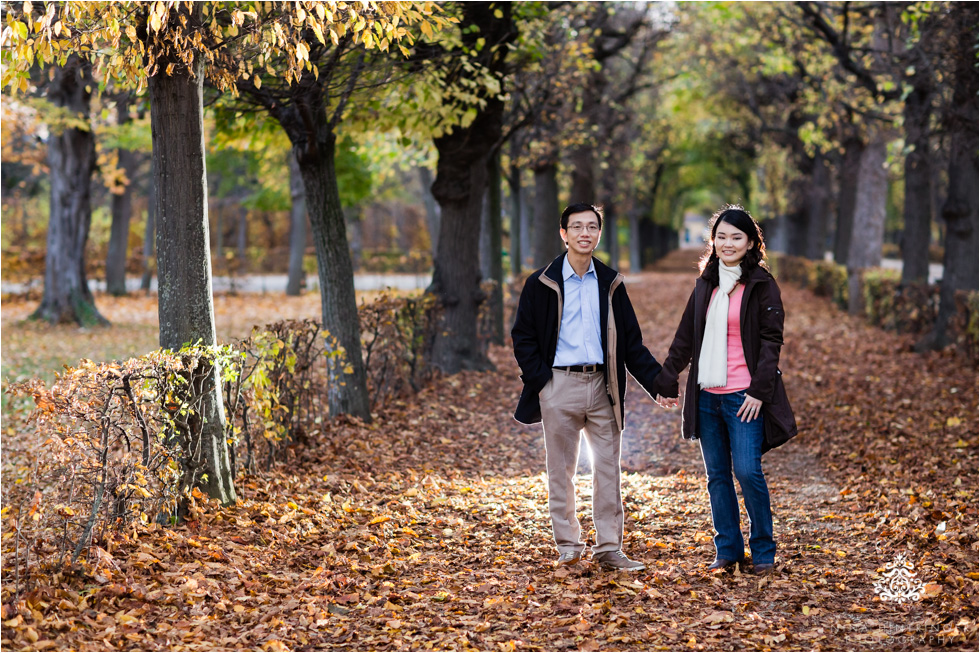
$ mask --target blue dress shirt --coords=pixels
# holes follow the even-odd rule
[[[554,366],[582,365],[604,363],[600,326],[599,297],[599,288],[594,262],[590,260],[590,266],[584,277],[580,278],[570,264],[566,255],[563,264],[562,273],[564,281],[564,296],[562,316],[555,358]]]

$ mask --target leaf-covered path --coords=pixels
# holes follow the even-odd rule
[[[547,512],[540,431],[510,419],[520,386],[510,350],[493,349],[497,371],[444,378],[410,401],[394,407],[370,425],[333,422],[296,449],[291,463],[243,480],[240,505],[223,509],[200,500],[191,522],[175,529],[154,528],[105,547],[87,573],[44,578],[40,587],[15,603],[4,588],[3,649],[113,649],[572,650],[842,650],[977,650],[977,363],[950,352],[920,356],[907,351],[912,339],[871,329],[804,291],[783,288],[788,320],[782,366],[803,434],[763,459],[773,499],[778,546],[776,574],[762,578],[735,573],[715,577],[704,572],[713,555],[710,517],[699,450],[679,437],[679,413],[660,409],[634,384],[628,394],[623,466],[627,515],[625,552],[648,565],[640,574],[602,572],[587,562],[556,573]],[[694,275],[662,272],[630,276],[627,284],[651,350],[662,359]],[[901,553],[924,588],[921,601],[882,601],[876,589]],[[582,525],[590,525],[588,476],[580,477]]]

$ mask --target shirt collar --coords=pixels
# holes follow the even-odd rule
[[[574,270],[570,264],[567,255],[566,255],[563,262],[562,271],[562,276],[563,280],[567,280],[573,275],[577,276]],[[591,273],[593,276],[597,276],[595,268],[594,259],[590,259],[590,264],[585,276]]]

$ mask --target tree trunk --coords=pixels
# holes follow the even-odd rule
[[[432,283],[427,291],[436,295],[444,310],[442,323],[434,343],[431,362],[450,375],[465,369],[488,369],[490,365],[478,337],[477,323],[480,304],[486,300],[480,287],[481,273],[479,263],[480,216],[482,211],[483,193],[487,183],[486,161],[470,156],[465,161],[461,155],[463,149],[444,144],[440,147],[439,168],[433,190],[441,208],[442,217],[438,252],[435,263]],[[452,135],[438,139],[439,144],[458,135],[458,130]]]
[[[317,128],[315,144],[304,142],[304,138],[293,139],[294,151],[301,169],[317,258],[323,328],[329,333],[328,350],[342,353],[342,364],[330,364],[328,398],[331,415],[349,414],[370,421],[370,406],[360,340],[360,328],[355,295],[353,268],[348,245],[345,218],[336,181],[335,158],[336,136],[330,131],[322,105],[314,113]]]
[[[620,257],[618,231],[618,215],[615,203],[610,202],[605,205],[603,224],[603,237],[606,241],[606,249],[609,255],[610,266],[618,270]]]
[[[141,281],[141,290],[148,292],[151,288],[152,278],[155,272],[156,265],[155,252],[155,224],[156,202],[155,164],[151,160],[151,173],[148,183],[147,206],[147,216],[144,234],[143,249],[144,269]]]
[[[247,245],[248,223],[248,208],[241,202],[238,207],[238,218],[236,227],[237,253],[238,263],[236,273],[243,274],[247,273],[248,268],[247,261]]]
[[[422,197],[426,213],[426,222],[429,232],[431,247],[431,254],[434,261],[438,247],[438,238],[440,230],[440,213],[438,204],[432,194],[431,187],[432,189],[433,179],[431,171],[426,166],[421,166],[419,169],[420,184],[422,189]]]
[[[640,209],[634,206],[630,208],[628,213],[629,231],[630,236],[629,241],[629,271],[635,274],[642,270],[640,263]]]
[[[132,210],[133,181],[136,164],[136,153],[126,149],[118,149],[118,166],[124,173],[128,180],[121,193],[111,193],[111,228],[106,263],[106,289],[109,294],[119,296],[127,294],[126,283],[126,268],[130,225]],[[129,109],[129,94],[122,93],[117,101],[117,121],[120,126],[130,122]]]
[[[305,191],[302,178],[294,152],[290,151],[288,157],[290,193],[291,197],[290,222],[290,253],[286,294],[290,296],[298,296],[305,287],[306,276],[303,263],[307,239],[307,216]]]
[[[807,222],[807,212],[806,200],[807,192],[805,180],[799,180],[793,183],[791,194],[795,199],[789,207],[785,219],[785,226],[787,234],[786,243],[786,253],[792,256],[806,256]]]
[[[363,256],[363,219],[361,205],[353,205],[343,208],[344,220],[348,238],[348,243],[350,252],[352,272],[357,271],[360,267]]]
[[[918,70],[912,79],[912,89],[906,98],[903,111],[906,146],[910,150],[905,159],[904,174],[904,224],[901,239],[901,249],[903,262],[902,283],[926,283],[928,279],[932,216],[932,177],[930,144],[931,94],[929,70]]]
[[[496,345],[504,345],[503,286],[504,282],[502,252],[502,219],[500,154],[498,149],[490,158],[488,162],[488,218],[490,255],[489,264],[490,277],[495,283],[495,287],[490,299],[490,306],[492,314],[493,332],[493,340]]]
[[[532,267],[533,243],[532,239],[534,219],[533,221],[534,211],[532,192],[530,187],[522,185],[520,190],[522,211],[520,218],[520,236],[522,257],[521,268]]]
[[[439,155],[436,179],[431,191],[441,207],[441,225],[437,257],[434,263],[433,279],[428,291],[437,297],[443,310],[440,324],[434,339],[430,360],[433,365],[447,373],[454,374],[465,369],[487,369],[492,367],[478,336],[477,323],[480,305],[486,300],[481,290],[478,256],[480,206],[488,183],[487,165],[494,151],[500,144],[504,104],[496,95],[490,95],[469,127],[457,127],[452,132],[434,140]],[[516,37],[510,3],[469,2],[460,4],[463,24],[475,27],[463,34],[463,45],[474,49],[478,39],[502,46]],[[505,47],[483,49],[481,64],[499,79],[503,76]]]
[[[640,270],[656,262],[657,258],[655,243],[656,239],[656,226],[650,216],[640,217],[638,225],[639,241],[639,262]]]
[[[149,79],[156,213],[160,346],[177,351],[186,343],[216,345],[209,236],[203,114],[203,57],[198,56],[194,71],[188,71],[178,64],[172,75],[165,74],[166,62],[160,62],[160,72]],[[225,436],[225,418],[220,385],[220,370],[214,368],[199,419],[205,477],[197,477],[197,483],[210,496],[226,504],[235,503],[234,477]],[[189,9],[192,23],[199,22],[201,4]]]
[[[839,193],[834,252],[834,261],[841,265],[847,265],[854,221],[854,213],[858,190],[858,180],[861,158],[865,145],[857,136],[852,136],[844,141],[844,152],[839,173]]]
[[[940,292],[940,305],[935,327],[917,346],[918,350],[943,348],[950,343],[948,325],[956,311],[956,291],[978,289],[978,212],[978,177],[980,170],[977,151],[979,103],[975,48],[977,39],[978,7],[977,3],[953,3],[951,13],[957,34],[953,96],[946,122],[950,135],[949,190],[942,214],[946,229],[943,277]]]
[[[50,207],[45,264],[44,290],[41,303],[31,317],[53,323],[76,323],[83,326],[108,325],[107,320],[98,312],[86,278],[85,251],[91,223],[91,181],[95,165],[95,149],[94,136],[90,128],[66,127],[63,131],[50,134],[48,153],[50,192]],[[48,89],[48,98],[55,106],[63,108],[79,120],[89,123],[91,89],[94,85],[90,64],[72,54],[63,67],[56,67]]]
[[[807,201],[806,208],[807,213],[806,220],[805,255],[808,259],[822,261],[826,250],[830,189],[830,176],[826,158],[818,152],[814,159],[810,182],[806,192]]]
[[[481,205],[479,237],[479,255],[481,280],[487,280],[491,278],[491,262],[490,225],[489,193],[485,193]]]
[[[580,202],[595,204],[594,152],[592,146],[587,143],[573,152],[571,159],[572,168],[571,177],[570,204]],[[590,105],[595,103],[589,102]]]
[[[534,231],[533,266],[536,269],[548,264],[558,255],[565,250],[559,234],[561,210],[558,199],[557,164],[548,164],[534,170]]]
[[[521,172],[520,168],[513,164],[514,159],[512,155],[512,163],[508,178],[508,184],[512,208],[511,212],[509,229],[510,235],[510,244],[509,248],[512,278],[516,279],[521,275],[523,264],[522,231],[524,227],[524,219],[522,201]]]
[[[887,141],[882,135],[875,135],[872,141],[867,145],[862,153],[858,178],[858,192],[855,203],[852,233],[847,266],[848,271],[849,313],[856,315],[863,312],[864,304],[861,288],[861,275],[865,269],[880,265],[883,242],[888,184],[887,173],[885,166],[887,155]]]

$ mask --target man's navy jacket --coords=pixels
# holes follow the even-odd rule
[[[514,416],[520,423],[533,424],[541,421],[539,393],[551,378],[557,345],[564,297],[562,270],[565,254],[561,254],[548,266],[533,273],[525,282],[512,331],[515,356],[522,371],[521,378],[524,385]],[[643,344],[641,330],[625,287],[624,276],[593,257],[599,287],[600,327],[604,355],[606,392],[613,407],[620,432],[624,424],[624,406],[627,370],[651,396],[655,396],[654,381],[662,367]],[[614,319],[609,320],[610,311]]]

